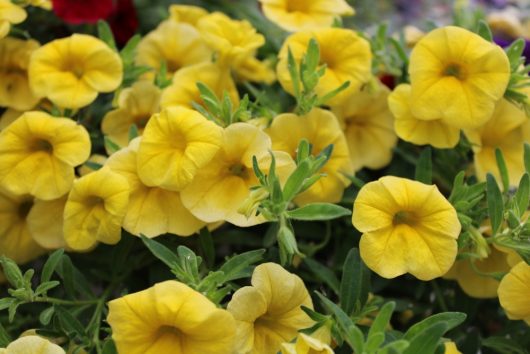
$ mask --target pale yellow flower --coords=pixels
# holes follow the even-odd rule
[[[335,354],[331,347],[327,344],[316,338],[310,336],[303,333],[299,333],[297,338],[296,343],[286,343],[282,344],[282,354]]]
[[[276,81],[276,71],[272,68],[272,64],[269,60],[261,61],[254,57],[248,57],[236,67],[232,69],[235,71],[233,73],[237,81],[243,81],[262,82],[269,85]]]
[[[393,278],[408,272],[421,280],[430,280],[446,273],[455,261],[457,250],[457,239],[461,230],[461,226],[454,208],[438,190],[436,186],[393,176],[386,176],[362,186],[354,203],[352,219],[354,227],[363,233],[360,242],[360,255],[367,266],[382,277]]]
[[[109,314],[107,320],[112,329],[112,336],[120,353],[135,354],[173,354],[177,353],[196,354],[234,354],[235,327],[234,319],[230,313],[225,310],[219,309],[203,295],[184,284],[176,281],[165,281],[145,290],[122,297],[109,302]]]
[[[445,342],[444,345],[445,349],[444,354],[462,354],[458,349],[456,346],[457,345],[453,342]]]
[[[258,0],[262,5],[263,12],[267,18],[279,26],[288,31],[294,32],[304,30],[311,30],[326,27],[331,27],[336,18],[343,16],[350,16],[354,14],[353,8],[344,0]]]
[[[32,207],[27,216],[27,225],[33,239],[42,247],[48,249],[66,248],[66,243],[63,234],[63,220],[64,210],[68,195],[63,196],[63,197],[53,200],[48,201],[35,199]]]
[[[277,72],[278,79],[284,89],[292,95],[293,91],[292,82],[288,68],[288,51],[291,50],[296,63],[300,63],[301,59],[306,53],[310,39],[315,38],[320,48],[320,65],[326,65],[326,71],[315,89],[316,93],[321,97],[340,86],[347,81],[351,82],[349,87],[330,100],[329,105],[338,105],[351,94],[360,90],[361,86],[368,82],[371,76],[371,66],[372,56],[369,42],[350,29],[336,28],[327,28],[319,30],[295,33],[287,38],[280,51]]]
[[[499,300],[509,319],[516,320],[523,320],[530,325],[530,266],[523,261],[522,261],[510,270],[510,272],[502,279],[498,289]]]
[[[297,336],[299,330],[311,327],[315,323],[306,315],[301,306],[313,308],[311,298],[301,278],[287,271],[279,265],[274,263],[265,263],[256,267],[251,280],[252,286],[245,286],[235,292],[227,307],[236,320],[237,353],[252,354],[276,354],[281,348],[282,342],[289,342]]]
[[[202,8],[197,6],[175,4],[169,6],[170,18],[171,20],[182,23],[187,23],[195,27],[196,27],[198,21],[204,16],[208,15],[208,11]]]
[[[22,8],[12,3],[11,0],[0,0],[0,38],[4,38],[9,32],[12,24],[18,24],[22,22],[26,19],[27,15],[26,11]]]
[[[46,339],[36,335],[31,335],[22,337],[12,342],[4,349],[0,349],[0,354],[65,354],[65,351],[59,346],[53,343]]]
[[[88,105],[95,100],[99,92],[112,92],[121,84],[123,75],[123,66],[120,56],[112,50],[102,41],[89,35],[79,34],[73,34],[72,36],[55,40],[46,44],[35,51],[30,60],[29,71],[30,86],[37,96],[47,98],[59,107],[75,109]]]

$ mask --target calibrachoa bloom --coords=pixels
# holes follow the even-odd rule
[[[184,236],[190,236],[206,225],[190,213],[183,205],[181,201],[180,193],[156,187],[149,187],[142,182],[138,175],[138,169],[137,156],[141,138],[135,138],[128,147],[115,153],[108,159],[106,166],[125,177],[128,182],[130,190],[129,202],[123,222],[123,228],[130,233],[138,236],[142,234],[148,237],[153,237],[168,233]]]
[[[457,345],[453,342],[445,342],[444,345],[445,349],[444,354],[462,354],[458,349],[456,346]]]
[[[161,90],[151,82],[147,81],[138,81],[132,87],[124,89],[119,95],[117,108],[107,113],[103,119],[101,127],[102,132],[110,138],[115,143],[123,147],[127,146],[128,142],[130,129],[133,124],[137,127],[140,135],[142,134],[145,127],[152,115],[159,112]]]
[[[530,122],[526,116],[525,112],[503,98],[497,105],[493,114],[492,118],[479,128],[471,130],[465,130],[465,133],[471,144],[474,154],[474,160],[475,172],[479,180],[485,180],[486,174],[491,172],[498,180],[500,177],[495,155],[495,151],[498,147],[502,152],[509,172],[510,184],[516,186],[525,170],[523,159],[525,142],[530,142]]]
[[[330,346],[318,339],[303,333],[299,333],[297,339],[295,343],[286,343],[282,344],[282,354],[334,354],[333,350]]]
[[[208,11],[198,6],[182,5],[169,5],[170,18],[176,22],[187,23],[195,27],[200,19],[205,16],[208,15]]]
[[[110,92],[116,90],[121,83],[123,74],[123,66],[120,56],[110,48],[102,41],[89,35],[79,34],[74,34],[69,37],[55,40],[46,44],[33,53],[29,67],[29,77],[32,90],[38,97],[46,97],[55,104],[63,108],[77,109],[92,103],[96,98],[99,92]]]
[[[349,6],[345,0],[258,0],[262,5],[263,11],[266,17],[279,26],[288,31],[294,32],[304,30],[311,30],[324,27],[331,27],[336,18],[343,16],[350,16],[354,14],[353,8]]]
[[[387,100],[389,91],[384,85],[378,85],[375,92],[370,92],[366,89],[349,97],[339,106],[332,107],[333,112],[339,120],[345,135],[349,150],[352,165],[354,170],[358,170],[364,167],[374,169],[378,169],[387,165],[392,160],[392,150],[397,142],[397,137],[393,129],[394,120],[388,106]]]
[[[209,164],[219,150],[222,143],[222,128],[210,121],[196,111],[181,107],[170,107],[155,115],[147,124],[138,151],[138,172],[141,179],[147,186],[156,186],[175,191],[180,191],[192,182],[193,178],[201,169]]]
[[[327,174],[305,192],[296,197],[295,202],[300,205],[316,202],[328,202],[335,203],[341,200],[344,190],[350,183],[346,175],[353,175],[353,169],[345,136],[336,117],[331,112],[321,109],[314,109],[304,117],[289,113],[278,115],[267,131],[272,140],[272,147],[276,150],[284,151],[295,157],[299,142],[303,139],[307,139],[312,146],[312,153],[316,155],[333,143],[333,151],[331,156],[320,172]]]
[[[55,344],[44,338],[34,335],[22,337],[12,342],[4,349],[0,349],[0,354],[65,354],[65,351],[59,346]]]
[[[70,191],[74,178],[74,167],[81,164],[88,159],[91,147],[88,133],[85,128],[70,119],[65,118],[53,117],[43,112],[28,112],[12,123],[0,133],[0,185],[11,192],[19,195],[30,194],[40,199],[49,200],[58,198]]]
[[[411,85],[411,111],[417,119],[430,120],[442,119],[446,123],[459,128],[475,128],[485,123],[491,116],[498,100],[504,95],[510,76],[510,67],[507,55],[501,48],[485,40],[480,36],[462,28],[452,26],[448,26],[431,31],[417,43],[411,54],[409,66]]]
[[[22,40],[10,37],[0,39],[0,106],[12,108],[21,111],[29,110],[35,106],[39,100],[30,89],[27,71],[31,54],[39,47],[39,43],[33,40]]]
[[[446,273],[454,262],[457,252],[457,239],[461,230],[461,226],[454,208],[438,190],[436,186],[428,185],[419,182],[392,176],[386,176],[364,185],[354,203],[352,220],[355,227],[363,233],[360,242],[360,254],[367,266],[382,277],[393,278],[408,272],[422,280],[430,280]]]
[[[47,201],[43,200],[35,199],[31,208],[27,216],[27,224],[32,237],[41,247],[48,249],[55,249],[67,247],[63,234],[63,220],[64,210],[67,199],[67,194],[62,197],[54,200]]]
[[[499,286],[498,291],[499,300],[501,305],[504,309],[509,319],[516,320],[523,320],[530,325],[530,266],[524,262],[521,262],[514,267],[513,267],[507,275],[503,277]]]
[[[282,342],[289,342],[297,336],[299,330],[311,327],[315,323],[306,315],[301,306],[312,308],[312,300],[302,280],[298,276],[287,271],[279,265],[274,263],[265,263],[256,267],[251,280],[252,286],[245,286],[235,292],[227,308],[233,315],[236,320],[237,337],[237,353],[254,354],[276,354],[281,348]]]
[[[168,78],[181,69],[198,63],[210,61],[212,56],[211,50],[207,47],[197,29],[191,25],[186,23],[178,23],[171,20],[167,20],[160,24],[156,29],[145,36],[138,46],[136,60],[138,64],[146,65],[158,71],[162,63],[165,62],[168,76]],[[154,76],[153,74],[147,76]]]
[[[450,148],[456,146],[460,138],[460,129],[447,124],[443,119],[425,120],[417,118],[411,111],[411,87],[407,84],[401,84],[395,88],[388,98],[389,107],[395,118],[394,125],[396,134],[403,140],[419,145],[424,145],[428,144],[438,148]]]
[[[300,62],[302,57],[307,51],[308,44],[311,38],[315,38],[320,48],[320,65],[326,65],[325,74],[320,80],[315,90],[318,95],[322,97],[327,93],[341,86],[344,82],[349,81],[349,87],[330,100],[328,104],[335,105],[339,104],[349,95],[360,90],[361,86],[369,81],[371,74],[371,64],[372,56],[369,42],[350,29],[336,28],[327,28],[319,30],[295,33],[287,38],[282,47],[278,56],[279,60],[277,68],[278,79],[284,89],[292,95],[293,91],[292,82],[288,68],[288,52],[290,48],[296,63]]]
[[[63,230],[66,243],[70,248],[80,251],[90,249],[99,241],[108,244],[115,244],[121,239],[121,225],[126,212],[129,196],[129,186],[126,178],[106,167],[82,177],[75,182],[68,196],[64,211],[64,219]]]
[[[250,194],[249,188],[259,184],[254,173],[252,159],[255,155],[260,167],[267,172],[270,162],[270,150],[272,146],[269,136],[260,129],[248,123],[235,123],[225,129],[221,148],[209,164],[200,169],[191,183],[181,193],[183,204],[198,218],[209,223],[224,220],[239,226],[251,226],[265,221],[262,216],[253,216],[249,218],[237,211]],[[283,180],[294,168],[294,162],[287,154],[276,151],[277,173]]]
[[[155,353],[164,354],[184,353],[189,354],[234,354],[235,326],[234,319],[228,311],[219,309],[203,295],[184,284],[176,281],[165,281],[145,290],[125,296],[109,302],[109,314],[107,319],[113,330],[113,338],[120,353],[135,354]]]
[[[11,28],[11,24],[18,24],[22,22],[26,19],[27,15],[25,10],[11,2],[11,0],[0,0],[0,38],[6,37]]]

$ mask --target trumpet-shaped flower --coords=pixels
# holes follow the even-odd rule
[[[8,108],[4,112],[0,117],[0,131],[4,129],[21,116],[24,112]]]
[[[217,97],[221,98],[226,90],[233,104],[239,104],[239,95],[236,87],[229,70],[221,68],[219,65],[211,63],[202,63],[179,70],[173,78],[172,84],[163,91],[161,99],[161,107],[166,108],[172,106],[181,106],[193,108],[192,102],[203,104],[200,93],[197,87],[198,82],[204,83],[215,93]]]
[[[0,0],[0,39],[5,37],[9,32],[12,24],[18,24],[22,22],[26,19],[27,15],[26,11],[21,7],[16,5],[10,0]]]
[[[75,34],[70,37],[54,40],[36,50],[32,55],[29,66],[29,73],[30,85],[34,93],[40,97],[45,97],[60,107],[75,109],[83,107],[93,102],[96,98],[99,92],[110,92],[116,89],[121,84],[123,75],[123,66],[120,56],[110,48],[102,41],[89,35]]]
[[[334,352],[330,346],[318,339],[310,336],[303,333],[299,333],[297,338],[296,343],[286,343],[282,344],[282,354],[334,354]]]
[[[145,290],[122,297],[109,302],[109,314],[107,319],[113,331],[113,338],[120,353],[135,354],[173,354],[177,353],[196,354],[234,354],[235,326],[234,319],[228,311],[218,308],[203,295],[184,284],[176,281],[165,281]]]
[[[148,237],[153,237],[168,233],[184,236],[190,236],[206,225],[190,213],[183,205],[181,201],[180,193],[156,187],[150,187],[141,182],[138,173],[137,154],[141,138],[133,139],[128,147],[117,152],[108,159],[107,166],[127,179],[130,189],[129,204],[123,222],[123,228],[130,233],[138,236],[142,234]]]
[[[170,77],[181,69],[198,63],[210,61],[212,54],[211,50],[207,47],[196,28],[187,23],[179,23],[169,20],[161,23],[156,29],[145,36],[139,44],[137,50],[136,63],[148,66],[158,71],[165,61],[168,77]]]
[[[206,10],[202,8],[197,6],[186,5],[182,5],[170,5],[169,9],[170,15],[170,19],[176,22],[183,23],[187,23],[195,27],[200,19],[209,14]]]
[[[315,323],[306,315],[301,306],[312,308],[312,300],[302,280],[298,276],[287,271],[279,265],[274,263],[265,263],[256,267],[252,276],[251,286],[245,286],[236,291],[227,307],[236,320],[237,353],[254,354],[276,354],[281,348],[282,342],[289,342],[297,336],[299,330],[309,327]]]
[[[437,148],[450,148],[456,146],[460,138],[460,129],[447,124],[443,119],[428,120],[418,119],[411,111],[411,86],[406,84],[401,84],[389,95],[388,100],[390,109],[395,118],[394,127],[397,135],[404,140],[419,145],[429,144]]]
[[[227,127],[224,131],[223,142],[219,151],[209,164],[198,171],[193,180],[181,193],[183,203],[197,218],[210,223],[224,220],[239,226],[251,226],[265,221],[262,216],[253,216],[248,218],[237,211],[250,194],[250,188],[259,184],[253,170],[252,157],[256,156],[261,169],[267,172],[270,162],[271,139],[262,130],[248,123],[236,123]],[[294,162],[286,153],[275,153],[277,173],[281,179],[286,178],[294,168]]]
[[[92,248],[98,241],[108,244],[115,244],[121,239],[121,225],[127,209],[129,194],[129,186],[126,178],[104,166],[97,171],[82,177],[75,182],[68,196],[64,211],[64,219],[63,230],[66,243],[71,249],[83,251]]]
[[[444,275],[454,263],[457,252],[457,239],[461,230],[461,226],[454,208],[438,190],[435,186],[397,177],[387,176],[365,185],[360,191],[354,203],[352,220],[355,227],[363,233],[360,242],[360,254],[367,266],[381,276],[387,278],[393,278],[408,272],[421,280],[429,280]]]
[[[253,57],[248,57],[236,67],[233,68],[236,81],[243,81],[262,82],[267,84],[271,84],[276,81],[276,74],[275,70],[273,70],[271,62],[267,60],[261,61],[256,58],[252,56]]]
[[[164,110],[159,114],[154,115],[147,125],[138,151],[138,173],[143,183],[149,186],[158,186],[169,190],[180,191],[190,183],[201,168],[206,167],[219,150],[222,142],[222,128],[207,119],[196,111],[181,107],[171,107]]]
[[[530,293],[530,266],[523,261],[522,261],[510,270],[510,272],[501,280],[498,291],[499,300],[509,319],[516,320],[523,320],[530,325],[530,296],[527,295]]]
[[[320,48],[320,65],[326,65],[325,75],[320,79],[315,89],[316,93],[321,97],[348,81],[350,82],[350,86],[327,102],[331,105],[338,105],[351,94],[359,91],[362,85],[369,81],[371,74],[371,66],[372,56],[369,42],[350,29],[334,28],[328,28],[320,30],[295,33],[286,39],[280,51],[277,69],[278,80],[286,91],[293,94],[293,86],[288,67],[288,52],[290,48],[297,65],[307,51],[310,39],[315,38]]]
[[[48,201],[36,199],[34,202],[33,206],[27,216],[27,222],[28,228],[33,239],[42,247],[48,249],[66,248],[66,243],[63,234],[63,220],[64,210],[67,199],[67,195],[63,196],[63,197],[53,200]]]
[[[450,26],[436,29],[429,33],[418,42],[411,53],[409,69],[411,84],[411,108],[413,115],[419,119],[428,120],[434,120],[441,119],[446,123],[459,128],[475,128],[483,124],[491,117],[497,101],[504,95],[510,76],[510,67],[507,55],[501,48],[487,41],[478,35],[462,28]]]
[[[458,349],[456,346],[457,345],[453,342],[445,342],[444,345],[444,354],[462,354]]]
[[[0,254],[4,255],[21,264],[25,263],[41,255],[45,251],[32,239],[26,218],[33,205],[33,198],[27,195],[21,196],[17,196],[0,191]]]
[[[465,133],[471,144],[474,152],[474,163],[476,175],[479,180],[485,180],[486,174],[491,172],[496,178],[500,178],[495,155],[495,151],[498,147],[502,152],[509,172],[510,185],[518,185],[520,179],[525,170],[523,161],[524,149],[524,143],[530,141],[530,123],[527,118],[525,112],[503,98],[497,105],[491,119],[482,126],[473,130],[466,130]]]
[[[12,123],[0,133],[0,185],[14,194],[30,194],[40,199],[47,200],[57,199],[69,191],[74,179],[74,167],[84,162],[89,156],[91,146],[89,136],[85,128],[70,119],[53,117],[43,112],[28,112]]]
[[[336,18],[343,16],[349,16],[354,15],[354,9],[344,0],[258,0],[262,5],[263,12],[267,18],[285,30],[292,32],[307,30],[312,30],[320,28],[331,27]]]
[[[0,106],[9,107],[21,111],[29,110],[35,106],[39,100],[30,89],[28,75],[27,71],[31,54],[39,47],[39,43],[33,40],[24,40],[8,37],[0,40]]]
[[[299,144],[302,139],[306,139],[312,146],[312,153],[316,155],[333,143],[333,151],[331,156],[320,172],[326,174],[306,191],[295,198],[295,202],[300,205],[316,202],[326,202],[335,203],[341,200],[344,190],[350,183],[349,179],[344,175],[352,175],[353,171],[348,146],[343,132],[336,117],[331,112],[320,109],[314,109],[304,117],[293,114],[282,114],[276,117],[267,131],[272,140],[272,148],[289,153],[294,159]]]
[[[352,165],[354,170],[358,170],[364,167],[374,169],[378,169],[387,165],[392,160],[392,150],[397,142],[397,137],[393,129],[393,118],[388,106],[387,99],[389,90],[380,84],[375,93],[364,90],[351,96],[347,99],[341,105],[333,107],[332,111],[339,120],[345,135],[349,150]]]
[[[103,133],[109,137],[112,141],[122,147],[128,146],[129,132],[132,125],[136,125],[141,136],[147,123],[152,115],[159,112],[159,107],[161,94],[161,90],[151,82],[147,81],[138,81],[131,87],[123,90],[119,95],[117,108],[107,113],[103,119],[101,127]]]
[[[59,346],[42,337],[33,335],[22,337],[12,342],[4,349],[0,349],[0,354],[65,354],[65,351]]]

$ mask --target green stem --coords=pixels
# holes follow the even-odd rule
[[[96,304],[100,301],[98,300],[65,300],[56,298],[48,297],[36,297],[33,302],[49,303],[53,304],[69,306],[87,305]]]

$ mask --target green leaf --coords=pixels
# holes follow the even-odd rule
[[[348,314],[351,315],[356,310],[360,310],[367,300],[370,288],[370,272],[360,257],[359,250],[356,248],[352,248],[349,252],[344,263],[342,277],[340,287],[340,300],[342,309]]]
[[[292,210],[286,212],[286,214],[290,219],[310,221],[313,220],[329,220],[334,219],[345,216],[351,215],[351,210],[340,206],[335,204],[327,203],[313,203],[304,206],[300,208]]]
[[[527,173],[530,173],[530,144],[526,143],[524,145],[524,161],[525,169]]]
[[[296,159],[296,163],[298,164],[309,156],[311,152],[311,146],[309,142],[305,139],[302,139],[299,143],[296,153],[297,153]]]
[[[4,310],[10,307],[16,300],[16,299],[9,297],[5,297],[0,299],[0,311]]]
[[[199,233],[199,242],[205,258],[207,264],[209,268],[212,268],[215,262],[215,251],[213,239],[211,233],[207,227],[203,227]]]
[[[128,136],[128,140],[129,142],[133,140],[134,139],[139,136],[139,132],[138,128],[136,124],[132,124],[129,128]]]
[[[135,34],[134,36],[130,38],[126,44],[120,52],[120,55],[125,65],[129,65],[133,63],[134,61],[136,51],[137,47],[140,42],[142,38],[140,34]]]
[[[185,273],[190,275],[197,284],[200,280],[199,271],[199,267],[202,262],[202,258],[197,256],[192,250],[187,247],[181,245],[177,247],[177,252],[179,263],[181,267]]]
[[[300,253],[297,244],[295,236],[293,230],[288,226],[281,226],[278,231],[277,240],[280,252],[280,260],[282,265],[290,265],[292,262],[293,256]]]
[[[467,316],[465,313],[457,312],[443,312],[429,317],[417,323],[410,327],[404,335],[402,339],[410,340],[419,333],[423,331],[434,324],[438,323],[442,323],[446,324],[448,330],[452,329],[459,325],[465,320]]]
[[[200,93],[202,99],[206,107],[215,115],[222,118],[222,108],[221,103],[214,92],[205,84],[201,82],[197,82],[196,85]]]
[[[85,337],[86,333],[85,328],[78,319],[73,316],[71,312],[67,310],[60,306],[54,306],[55,310],[54,310],[60,323],[63,330],[68,334],[70,338],[75,338],[73,337],[78,336],[81,338]]]
[[[2,325],[1,323],[0,326],[0,347],[3,348],[7,347],[7,346],[12,340],[10,336]]]
[[[306,54],[305,57],[306,70],[310,72],[315,72],[319,64],[320,58],[320,52],[319,45],[315,38],[311,38],[309,41]]]
[[[104,138],[104,143],[106,151],[110,154],[112,154],[120,150],[121,148],[120,146],[110,139],[110,137],[106,136]]]
[[[354,351],[354,353],[364,353],[365,348],[364,343],[364,336],[362,332],[358,327],[353,324],[349,326],[345,334],[345,338],[348,343],[350,346]]]
[[[71,298],[75,298],[75,288],[74,271],[74,267],[72,262],[69,256],[64,253],[61,258],[60,268],[56,269],[63,282],[64,287],[68,297]]]
[[[503,198],[500,190],[494,177],[489,172],[486,177],[487,203],[490,220],[492,227],[492,236],[495,236],[502,223],[503,218],[504,206]]]
[[[305,159],[299,163],[299,164],[293,172],[288,178],[284,186],[283,191],[283,200],[287,202],[291,201],[295,196],[299,193],[303,186],[303,181],[311,175],[311,169],[310,162],[306,159]]]
[[[102,349],[102,354],[118,354],[117,349],[113,340],[111,339],[109,339],[105,341]]]
[[[224,273],[224,281],[226,282],[247,277],[251,274],[250,266],[262,260],[266,249],[259,249],[257,250],[250,251],[235,255],[226,261],[218,270]]]
[[[335,294],[339,294],[340,290],[339,291],[340,286],[339,281],[336,276],[334,272],[327,267],[323,265],[319,262],[307,257],[302,260],[308,267],[319,279],[325,283],[332,289]]]
[[[515,199],[518,209],[518,216],[521,217],[527,209],[529,205],[530,199],[530,176],[526,171],[522,177],[519,184],[517,191],[515,195]]]
[[[383,333],[377,333],[370,336],[368,337],[364,346],[364,351],[367,353],[375,353],[377,350],[383,343],[385,339],[385,334]]]
[[[490,28],[486,21],[485,22],[482,18],[478,23],[477,34],[478,34],[488,42],[492,42],[493,40],[493,36]]]
[[[16,289],[25,287],[24,277],[20,269],[16,263],[12,260],[4,256],[0,256],[0,262],[3,268],[4,274],[10,284]]]
[[[102,168],[104,166],[101,164],[96,162],[90,161],[86,161],[84,164],[85,166],[94,171],[96,171]]]
[[[524,39],[520,38],[515,41],[507,48],[505,50],[508,57],[509,58],[510,66],[512,70],[516,69],[519,65],[520,61],[522,55],[526,44]]]
[[[341,85],[329,92],[328,92],[318,99],[318,100],[315,105],[320,106],[325,104],[331,99],[350,86],[350,81],[346,81],[341,84]]]
[[[382,348],[376,353],[379,354],[398,354],[403,353],[405,349],[409,346],[409,342],[405,340],[398,340],[388,344]]]
[[[415,178],[416,180],[425,184],[432,184],[432,151],[430,147],[426,147],[422,152],[418,160],[415,172]]]
[[[60,285],[60,282],[58,281],[49,281],[42,283],[37,287],[35,291],[35,295],[42,295],[46,294],[48,290],[52,289]]]
[[[385,330],[389,324],[391,317],[396,305],[395,302],[387,302],[380,310],[373,323],[372,324],[368,333],[368,339],[375,335],[380,334],[378,333],[384,334]]]
[[[287,65],[288,69],[291,79],[292,82],[294,95],[297,100],[297,102],[300,98],[300,78],[299,69],[295,59],[290,48],[288,48],[288,63]]]
[[[425,328],[410,339],[410,343],[406,350],[402,353],[407,354],[416,354],[420,353],[425,354],[434,354],[439,341],[443,335],[448,329],[447,323],[439,322]]]
[[[64,249],[59,249],[55,251],[48,257],[48,258],[45,264],[44,264],[40,279],[41,283],[43,283],[48,282],[51,278],[55,270],[59,264],[61,260],[64,253]]]
[[[496,160],[499,171],[500,174],[503,187],[503,191],[506,192],[509,190],[509,177],[508,170],[505,159],[502,152],[499,148],[496,148],[495,151]]]
[[[483,346],[493,349],[498,352],[504,354],[528,354],[528,352],[518,343],[514,339],[503,337],[497,336],[493,336],[482,340],[481,342]]]
[[[49,324],[55,312],[55,308],[52,306],[44,310],[40,313],[39,318],[40,323],[46,326]]]
[[[142,234],[141,238],[143,242],[155,257],[156,257],[169,267],[172,268],[177,264],[179,264],[179,260],[177,256],[168,248],[160,243],[154,240],[149,238]]]
[[[117,49],[113,34],[111,29],[107,22],[103,20],[99,20],[97,24],[98,36],[101,40],[107,44],[112,50],[117,51]]]

